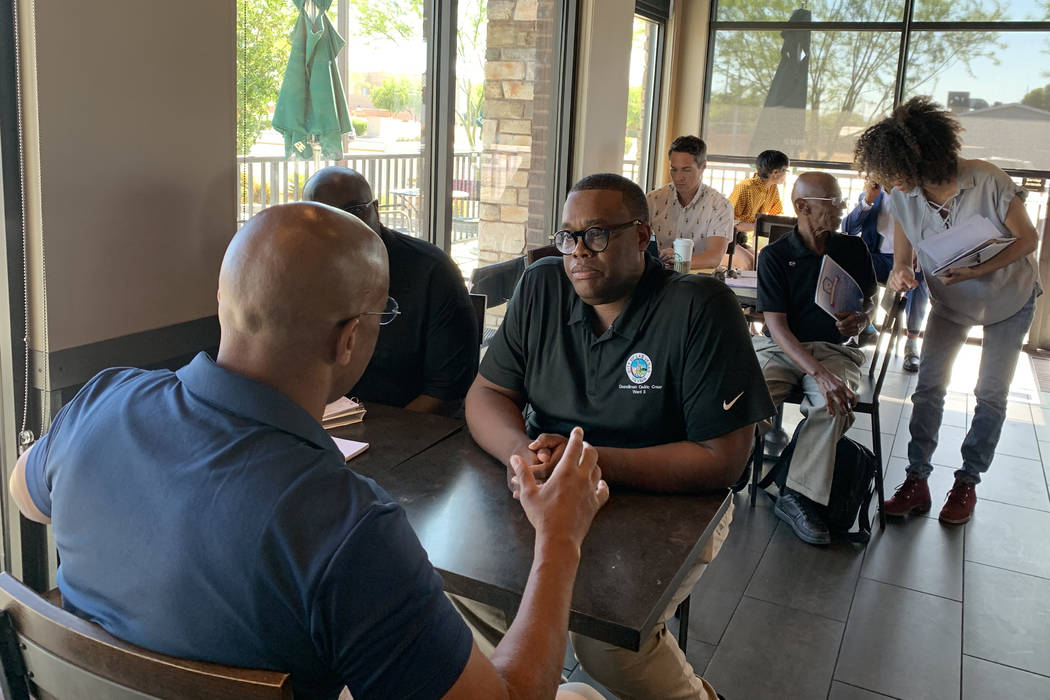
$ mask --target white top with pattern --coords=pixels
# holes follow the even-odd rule
[[[673,182],[650,192],[646,196],[650,212],[650,223],[658,245],[662,249],[671,247],[675,238],[691,238],[695,241],[694,252],[703,252],[704,246],[699,243],[709,236],[717,236],[732,240],[734,221],[733,207],[727,198],[708,185],[701,183],[696,194],[684,208],[679,202]]]

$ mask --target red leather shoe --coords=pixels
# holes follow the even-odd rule
[[[957,480],[947,495],[945,503],[940,512],[939,521],[950,524],[963,524],[971,519],[976,503],[975,484],[963,482]]]
[[[909,476],[904,483],[898,486],[893,496],[884,503],[884,513],[889,516],[902,517],[912,514],[925,514],[931,509],[932,501],[926,479],[921,479]]]

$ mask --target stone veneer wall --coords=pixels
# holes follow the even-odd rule
[[[547,181],[547,153],[551,99],[551,72],[553,56],[554,0],[488,0],[488,11],[482,139],[479,241],[479,266],[519,257],[524,250],[549,243],[549,235],[544,226],[545,200]]]

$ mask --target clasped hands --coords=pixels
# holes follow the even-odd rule
[[[512,454],[508,471],[508,485],[515,498],[519,498],[520,484],[519,471],[528,470],[537,484],[541,484],[547,480],[556,466],[564,455],[569,439],[562,435],[550,433],[544,433],[528,443],[522,443]],[[597,451],[588,444],[584,443],[591,450]],[[519,468],[515,468],[516,462],[521,464]]]

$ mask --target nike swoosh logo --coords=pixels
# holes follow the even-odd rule
[[[737,401],[743,394],[745,392],[742,392],[739,394],[730,401],[723,401],[723,410],[726,411],[730,410]]]

